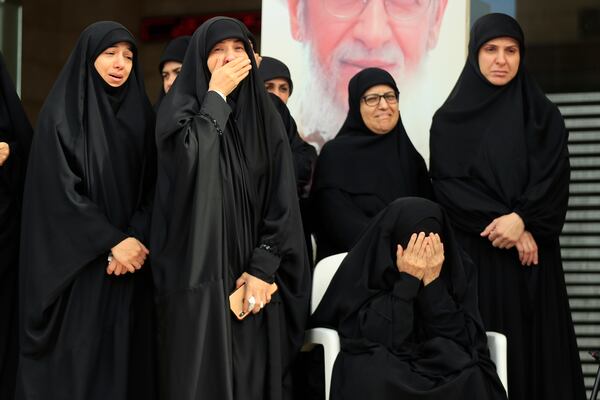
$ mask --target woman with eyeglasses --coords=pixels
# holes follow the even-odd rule
[[[401,120],[398,105],[399,90],[392,76],[380,68],[367,68],[354,76],[349,83],[349,109],[347,117],[336,138],[325,145],[317,161],[312,193],[317,251],[317,260],[336,253],[349,251],[371,219],[396,198],[407,196],[431,197],[432,193],[426,165],[422,157],[416,150],[408,137]]]
[[[479,19],[472,27],[467,61],[456,85],[446,102],[434,115],[430,138],[431,173],[435,197],[446,209],[456,229],[458,240],[478,267],[479,306],[486,329],[503,333],[508,337],[508,386],[510,400],[542,399],[553,400],[565,399],[583,400],[585,396],[580,360],[570,311],[561,261],[559,238],[567,211],[570,169],[567,143],[568,133],[559,110],[545,95],[525,68],[524,57],[525,52],[524,35],[517,21],[505,14],[489,14]]]

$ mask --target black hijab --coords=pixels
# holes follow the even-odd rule
[[[158,68],[159,74],[162,74],[162,70],[166,62],[171,61],[182,63],[186,52],[190,42],[191,36],[180,36],[170,41],[167,45],[160,59]],[[162,83],[162,76],[161,78],[161,84],[158,98],[155,104],[155,110],[157,110],[163,98],[166,94],[164,90],[164,86]]]
[[[284,63],[279,60],[272,57],[263,56],[259,67],[259,71],[260,75],[265,82],[272,79],[280,78],[285,80],[288,82],[290,89],[290,95],[292,94],[293,88],[293,84],[290,72],[288,67]]]
[[[431,172],[436,194],[444,204],[446,198],[460,201],[455,181],[472,188],[463,190],[478,192],[479,198],[472,197],[470,203],[475,212],[468,216],[459,216],[450,210],[454,222],[464,230],[479,232],[497,216],[515,211],[520,214],[529,228],[556,231],[549,225],[562,226],[567,198],[563,192],[551,194],[568,180],[568,135],[558,109],[544,94],[526,70],[524,61],[525,51],[524,35],[517,21],[507,15],[495,13],[484,16],[475,22],[471,30],[468,57],[462,72],[450,96],[433,117],[430,139],[431,159]],[[495,86],[481,74],[478,62],[479,49],[487,42],[497,37],[512,37],[519,43],[521,59],[516,76],[504,86]]]
[[[351,194],[369,194],[377,196],[384,204],[388,204],[398,197],[416,195],[427,197],[431,196],[425,163],[411,142],[400,119],[395,127],[387,134],[375,134],[366,127],[360,113],[361,96],[371,87],[382,84],[390,86],[398,96],[399,92],[396,83],[389,73],[379,68],[367,68],[354,76],[349,83],[349,109],[347,117],[337,136],[324,146],[317,161],[313,189],[314,193],[327,188],[336,188]]]
[[[49,94],[39,115],[28,168],[23,207],[23,225],[20,278],[21,288],[23,336],[21,341],[24,354],[35,354],[50,347],[55,328],[61,324],[58,320],[60,301],[63,292],[85,266],[99,258],[105,259],[110,249],[128,236],[134,236],[144,242],[147,235],[148,223],[141,210],[153,181],[153,114],[145,92],[133,35],[117,22],[104,21],[92,24],[83,31]],[[97,56],[108,47],[119,42],[130,43],[134,55],[132,69],[127,81],[120,89],[108,88],[100,79],[94,65]]]
[[[341,336],[348,338],[357,337],[356,320],[359,309],[375,296],[384,291],[390,291],[400,275],[396,266],[396,250],[399,243],[405,248],[411,236],[414,232],[439,233],[443,243],[445,259],[440,277],[446,284],[449,292],[457,304],[462,304],[465,299],[468,283],[472,270],[463,260],[463,255],[456,241],[448,219],[440,206],[430,200],[414,197],[405,197],[394,201],[373,219],[367,229],[345,258],[333,278],[318,307],[311,317],[311,326],[327,326],[338,330]]]

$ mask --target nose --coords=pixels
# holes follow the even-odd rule
[[[496,62],[501,65],[504,65],[506,62],[506,55],[503,50],[500,50],[496,59]]]
[[[164,92],[168,92],[170,89],[176,78],[174,74],[172,74],[167,78],[166,85],[166,91]]]
[[[114,60],[114,66],[115,68],[120,69],[124,68],[125,64],[125,58],[123,54],[117,54]]]
[[[379,100],[377,108],[380,109],[384,110],[390,107],[387,101],[384,97],[380,97]]]
[[[385,10],[384,0],[369,0],[362,12],[357,18],[358,20],[353,30],[355,39],[362,42],[367,48],[372,49],[378,48],[392,39],[393,35],[386,9]]]
[[[225,57],[224,62],[225,64],[235,59],[236,58],[236,54],[234,49],[232,47],[231,49],[227,49],[225,53]]]

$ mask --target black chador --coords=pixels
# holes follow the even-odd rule
[[[285,399],[291,396],[289,365],[301,347],[308,310],[310,276],[301,223],[291,153],[283,125],[257,74],[254,57],[250,57],[252,68],[250,73],[225,100],[216,92],[207,90],[211,76],[207,64],[208,55],[215,44],[227,39],[240,39],[248,56],[253,54],[244,26],[237,20],[219,17],[205,22],[193,35],[178,78],[161,105],[157,121],[158,179],[152,229],[151,256],[158,305],[161,398],[166,399],[191,400],[202,399]],[[239,322],[229,310],[228,297],[235,287],[236,280],[245,272],[266,282],[275,282],[279,289],[262,311]]]
[[[151,303],[151,296],[141,300],[137,295],[145,295],[147,266],[133,274],[117,276],[107,274],[107,258],[111,249],[127,237],[134,237],[145,244],[148,236],[154,174],[153,113],[145,92],[133,36],[119,23],[98,21],[83,31],[44,104],[38,118],[27,173],[23,206],[20,282],[21,353],[17,387],[17,399],[69,399],[73,400],[149,398],[142,390],[151,388],[153,380],[137,374],[150,365],[148,349],[141,346],[150,342],[148,327],[138,325],[138,315]],[[108,85],[95,69],[94,62],[103,51],[119,42],[130,43],[133,54],[133,65],[128,80],[117,88]],[[135,386],[139,377],[144,385]],[[143,317],[142,324],[150,322]]]

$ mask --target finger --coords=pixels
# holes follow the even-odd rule
[[[496,220],[493,220],[490,224],[486,226],[482,232],[479,234],[483,237],[487,237],[495,228],[496,224]]]
[[[517,251],[519,256],[519,260],[523,266],[524,264],[524,249],[521,243],[517,243],[516,246]]]
[[[148,249],[142,242],[138,242],[140,245],[143,251],[146,255],[149,254],[149,250]]]
[[[420,232],[418,235],[414,245],[415,250],[419,251],[423,245],[423,243],[426,237],[425,236],[424,232]]]
[[[407,246],[406,251],[410,253],[411,252],[413,251],[413,248],[417,239],[417,234],[415,233],[413,233],[410,238],[409,242]]]
[[[533,258],[533,263],[534,265],[538,265],[539,260],[538,255],[538,251],[536,246],[536,250],[535,248]]]
[[[107,267],[107,274],[113,274],[116,268],[116,260],[112,259],[109,263]]]
[[[397,246],[397,254],[396,252],[397,258],[399,258],[403,256],[404,249],[399,243]]]

